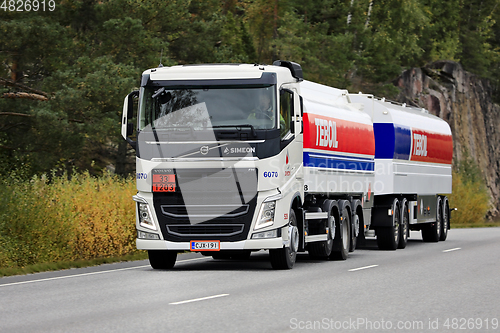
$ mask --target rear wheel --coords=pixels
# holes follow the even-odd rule
[[[150,264],[153,269],[170,269],[174,267],[176,261],[177,255],[177,251],[161,250],[148,250],[148,255]]]
[[[358,229],[356,230],[352,229],[351,232],[352,235],[349,250],[349,252],[353,252],[356,248],[357,244],[357,238],[356,233],[357,231],[359,235],[360,221],[359,217],[356,213],[353,217],[352,226],[355,226],[353,227]]]
[[[422,234],[422,238],[424,242],[437,242],[441,239],[442,215],[442,210],[441,199],[439,196],[437,200],[436,211],[436,221],[428,224],[423,227],[421,232]]]
[[[395,198],[391,207],[392,217],[392,227],[381,227],[377,228],[377,244],[380,250],[396,250],[399,244],[400,232],[400,227],[401,217],[399,205],[398,200]]]
[[[401,212],[401,220],[400,227],[398,248],[400,249],[404,249],[406,247],[408,238],[409,228],[409,217],[408,204],[406,200],[404,199],[401,206],[402,207]]]
[[[443,202],[442,217],[441,230],[440,237],[440,241],[445,241],[447,237],[447,235],[449,228],[449,205],[447,197],[444,197]]]
[[[351,224],[348,209],[344,207],[342,212],[342,216],[341,220],[337,222],[335,230],[335,236],[333,249],[330,255],[330,259],[341,260],[346,260],[348,256],[350,246],[351,234]]]
[[[269,251],[271,264],[274,269],[290,269],[294,266],[296,259],[298,249],[299,245],[299,235],[295,213],[291,208],[289,216],[289,223],[288,230],[289,246],[287,247],[276,249],[272,249]]]

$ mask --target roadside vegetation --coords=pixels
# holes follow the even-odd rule
[[[491,199],[488,193],[484,178],[477,164],[466,154],[464,158],[459,162],[455,164],[453,174],[453,193],[449,196],[450,204],[450,208],[457,208],[457,210],[451,212],[451,218],[450,222],[452,228],[456,228],[494,226],[500,226],[497,222],[487,220],[486,216],[491,204]]]
[[[18,180],[14,175],[7,181],[0,182],[0,269],[19,269],[35,265],[57,263],[71,267],[70,262],[86,261],[99,263],[104,258],[118,258],[135,253],[135,210],[131,197],[135,192],[135,178],[122,178],[108,174],[96,178],[86,173],[69,175],[32,177],[29,181]]]

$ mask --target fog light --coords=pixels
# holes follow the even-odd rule
[[[137,234],[139,239],[157,240],[161,239],[160,238],[158,234],[151,233],[145,232],[138,230],[137,229]]]
[[[252,239],[261,239],[272,238],[276,238],[277,236],[277,229],[273,229],[275,230],[266,231],[257,233],[255,233],[252,235]]]

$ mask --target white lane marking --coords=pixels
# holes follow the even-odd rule
[[[229,294],[218,294],[220,295],[216,295],[199,298],[182,301],[170,303],[168,304],[172,305],[178,305],[183,304],[200,301],[216,298],[222,297],[229,296]]]
[[[442,252],[447,253],[445,252],[450,252],[454,251],[461,250],[461,248],[452,248],[454,249],[443,250]]]
[[[369,265],[371,266],[366,266],[358,268],[347,270],[350,272],[362,270],[371,268],[378,267],[378,265]]]
[[[126,268],[122,268],[118,269],[102,271],[86,273],[71,275],[56,277],[41,279],[25,281],[10,283],[4,284],[0,284],[0,287],[18,285],[31,283],[40,282],[70,278],[80,277],[92,275],[102,274],[128,270],[137,269],[148,267],[152,267],[149,265],[141,265],[143,266],[138,266]],[[211,257],[204,257],[200,258],[196,258],[188,259],[177,261],[177,263],[182,263],[199,260],[204,260],[211,259]]]

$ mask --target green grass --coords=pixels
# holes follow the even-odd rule
[[[0,181],[0,269],[30,267],[51,263],[74,262],[104,258],[120,257],[136,251],[135,242],[136,235],[135,226],[135,206],[131,196],[136,193],[135,179],[131,178],[123,179],[109,174],[97,177],[84,173],[70,176],[64,175],[57,177],[34,177],[28,181],[12,179]]]

